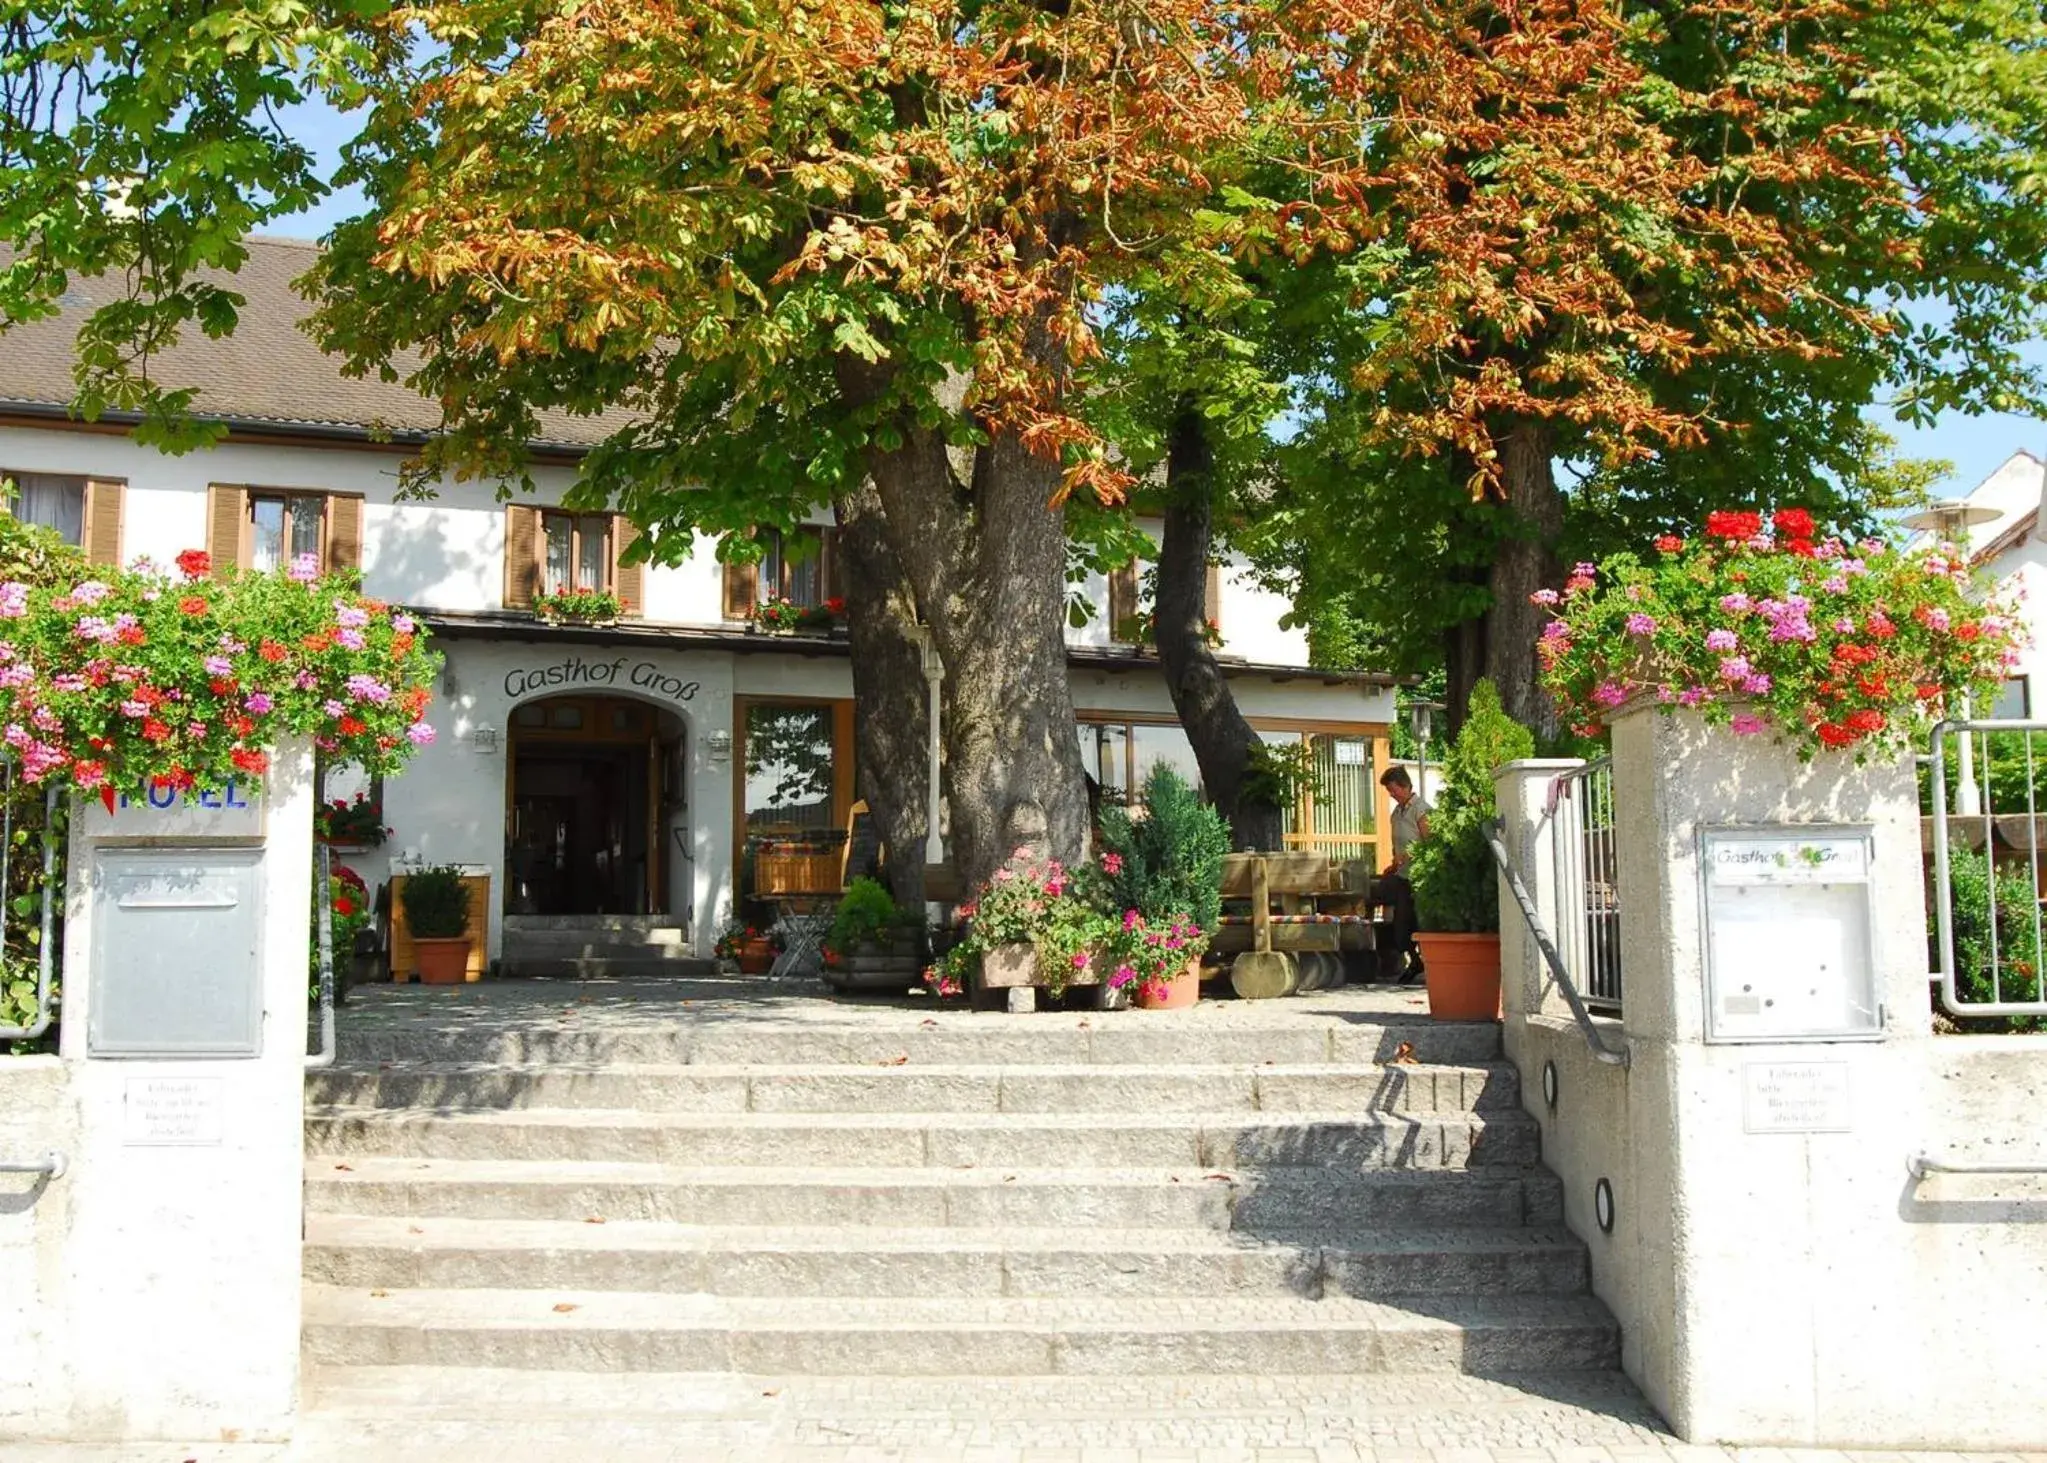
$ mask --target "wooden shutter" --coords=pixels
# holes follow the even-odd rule
[[[361,563],[364,499],[351,495],[329,495],[326,501],[326,568],[331,571],[359,571]]]
[[[726,620],[746,620],[751,618],[757,603],[758,587],[758,565],[754,563],[726,563],[723,567],[723,613]]]
[[[644,588],[645,566],[639,563],[627,564],[621,562],[625,551],[640,537],[637,528],[622,515],[613,515],[611,531],[613,550],[613,576],[614,590],[625,616],[635,618],[642,617],[644,612]]]
[[[538,509],[510,504],[506,510],[505,588],[504,603],[507,609],[530,608],[538,592],[540,576],[539,544],[541,515]]]
[[[1110,638],[1113,642],[1129,643],[1131,639],[1129,622],[1138,614],[1138,565],[1135,559],[1111,572],[1108,578],[1108,615]]]
[[[1222,622],[1221,564],[1211,560],[1206,567],[1204,591],[1204,617],[1220,631]]]
[[[821,598],[845,598],[847,590],[838,532],[835,528],[826,528],[821,531]]]
[[[91,479],[85,485],[82,543],[90,563],[118,566],[121,562],[125,485],[118,481]]]
[[[208,488],[208,546],[214,577],[230,578],[242,562],[244,531],[248,514],[246,489],[238,486],[214,484]]]

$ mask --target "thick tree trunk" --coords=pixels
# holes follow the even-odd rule
[[[977,452],[972,483],[961,483],[939,435],[912,428],[901,450],[871,453],[869,461],[893,546],[945,665],[942,712],[952,864],[968,887],[988,878],[1019,846],[1068,861],[1080,859],[1086,842],[1087,806],[1066,665],[1064,637],[1066,539],[1063,512],[1053,504],[1059,481],[1058,468],[1032,457],[1011,437],[1000,436]]]
[[[1489,581],[1492,603],[1485,620],[1486,671],[1497,687],[1506,713],[1534,731],[1539,741],[1555,738],[1559,726],[1554,704],[1539,685],[1535,646],[1546,617],[1528,596],[1556,579],[1556,547],[1562,535],[1564,504],[1554,478],[1550,433],[1546,423],[1530,419],[1513,422],[1500,437],[1506,512],[1510,521],[1496,553]]]
[[[914,633],[917,616],[913,595],[888,538],[880,497],[871,483],[835,503],[840,561],[844,568],[853,684],[856,756],[860,775],[857,795],[866,801],[886,848],[888,884],[899,905],[921,911],[923,905],[928,771],[927,687],[922,671],[922,655]]]
[[[1157,567],[1155,621],[1157,644],[1169,692],[1199,766],[1208,798],[1229,822],[1234,848],[1277,850],[1283,839],[1282,808],[1274,801],[1245,795],[1244,780],[1258,736],[1242,715],[1220,666],[1204,638],[1207,567],[1211,552],[1213,508],[1213,457],[1201,418],[1184,411],[1173,424],[1167,459],[1167,505]]]

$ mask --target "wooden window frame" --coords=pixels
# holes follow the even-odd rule
[[[1141,642],[1125,632],[1125,624],[1142,614],[1142,586],[1144,569],[1152,562],[1138,558],[1110,571],[1107,576],[1105,616],[1111,645],[1136,645]],[[1205,569],[1202,615],[1205,620],[1214,626],[1218,634],[1222,634],[1222,560],[1208,560]]]
[[[244,488],[241,532],[238,553],[238,564],[253,568],[254,519],[258,503],[267,501],[284,503],[288,526],[291,501],[313,500],[319,504],[319,565],[323,574],[331,570],[332,523],[332,494],[322,490],[275,488],[251,485]],[[287,541],[285,561],[277,567],[281,570],[288,567],[291,558]]]
[[[603,514],[581,514],[560,508],[541,508],[536,510],[535,552],[537,557],[536,588],[539,593],[551,593],[547,581],[547,553],[550,521],[567,519],[570,526],[570,584],[566,587],[577,592],[592,593],[615,593],[618,576],[617,556],[620,549],[618,526],[614,516]],[[604,524],[604,549],[601,559],[604,566],[604,582],[594,586],[581,586],[573,581],[583,561],[584,525],[594,520]]]
[[[40,468],[0,467],[0,481],[18,480],[22,475],[73,480],[81,485],[82,499],[80,541],[74,546],[84,553],[89,563],[115,565],[121,562],[121,543],[124,520],[126,479],[97,475],[89,472],[53,471]],[[11,504],[0,504],[0,510],[13,514]]]
[[[838,587],[833,583],[832,556],[834,530],[819,525],[805,525],[791,531],[765,530],[774,537],[772,546],[766,550],[756,569],[766,570],[770,553],[777,571],[773,594],[784,599],[791,599],[790,561],[783,549],[791,536],[816,537],[817,551],[802,561],[816,566],[818,591],[816,604],[804,608],[819,608],[838,593]],[[768,576],[757,572],[754,604],[764,603]]]
[[[850,698],[815,696],[758,695],[740,693],[732,697],[733,748],[732,753],[732,860],[735,871],[744,852],[748,835],[746,800],[746,740],[749,709],[757,705],[807,706],[829,709],[833,743],[832,806],[833,828],[850,833],[857,769],[855,765],[854,704]]]

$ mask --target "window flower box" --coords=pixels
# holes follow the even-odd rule
[[[622,614],[622,603],[616,595],[602,591],[560,590],[536,594],[532,603],[535,614],[545,622],[552,624],[566,622],[596,625],[615,624]]]

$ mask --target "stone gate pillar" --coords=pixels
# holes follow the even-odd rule
[[[69,1396],[69,1437],[247,1441],[286,1437],[296,1408],[300,1336],[303,1099],[314,787],[311,748],[302,742],[279,750],[269,776],[205,797],[136,789],[112,808],[82,800],[74,810],[66,907],[61,1055],[78,1124],[66,1189],[61,1284],[46,1290],[46,1303],[61,1308],[60,1389]]]

